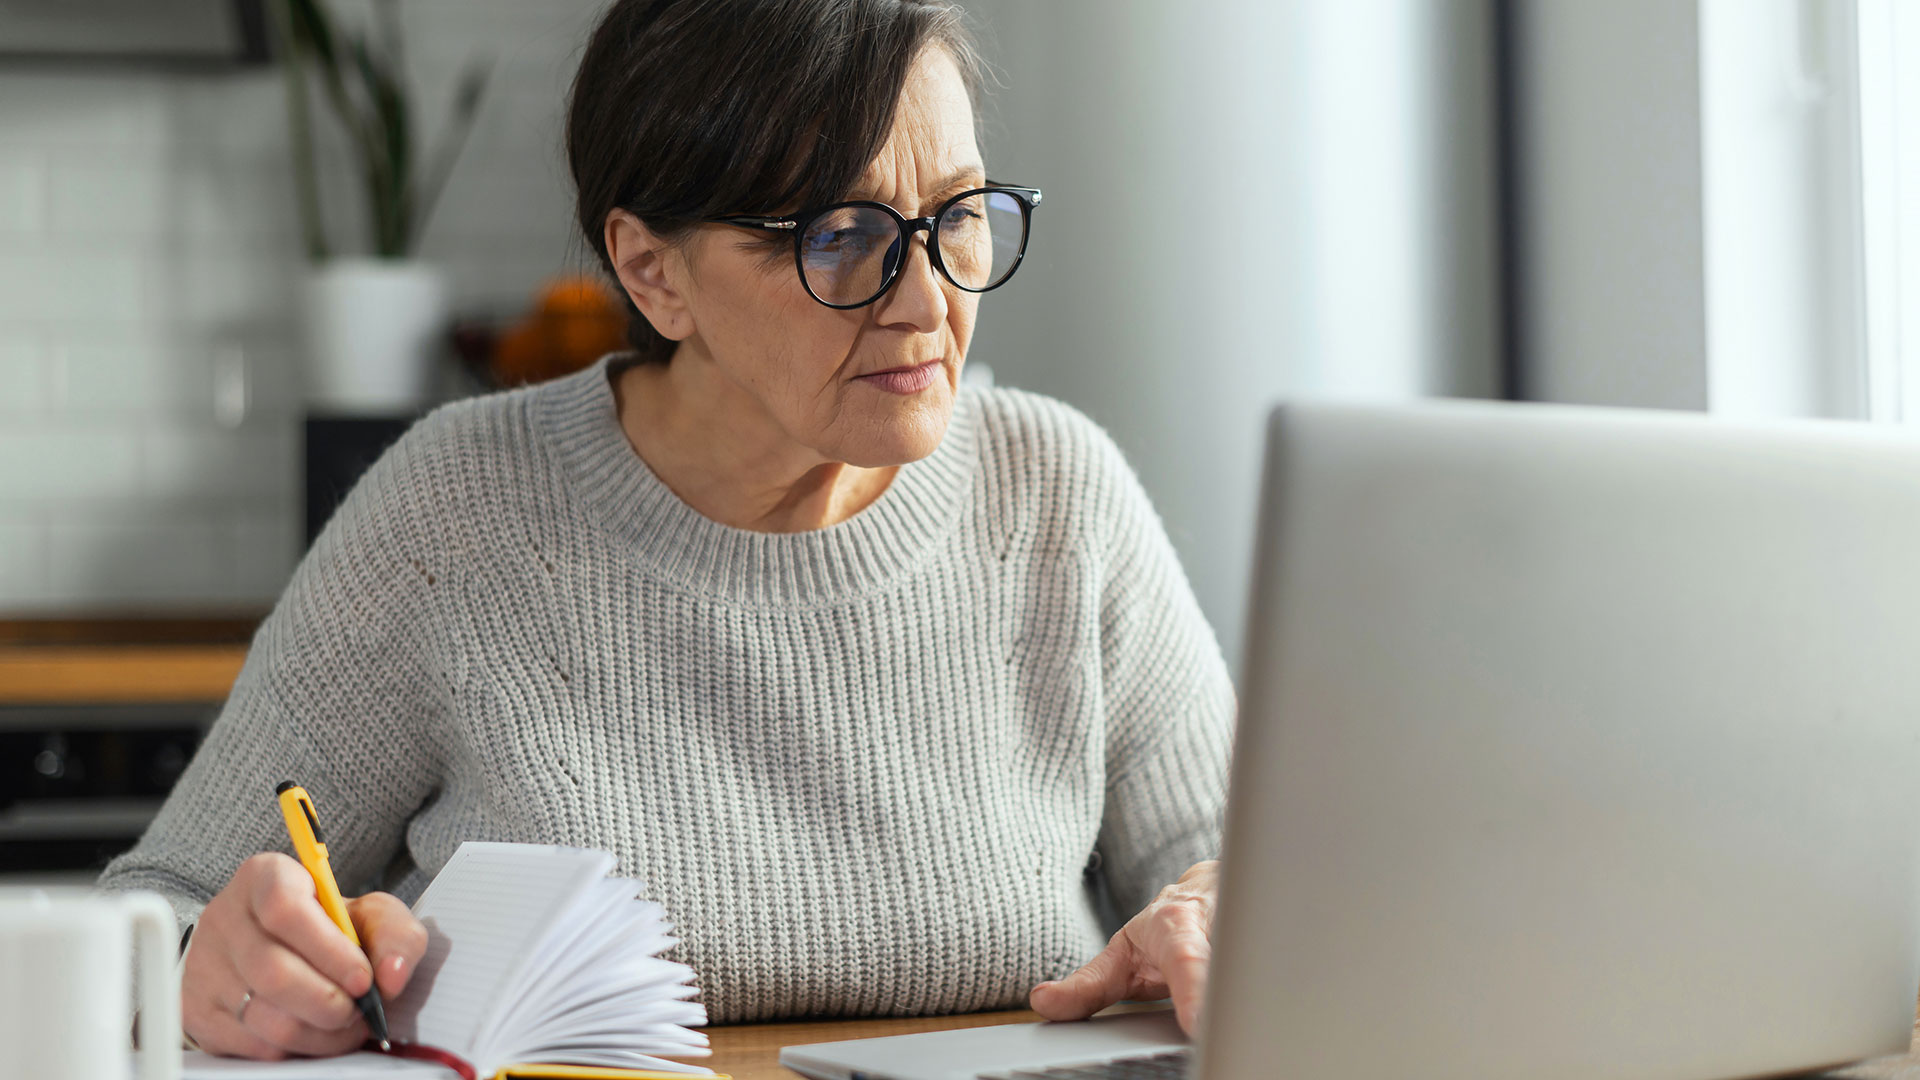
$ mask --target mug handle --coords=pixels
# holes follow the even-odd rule
[[[139,1077],[143,1080],[179,1080],[182,1068],[181,1017],[174,940],[175,918],[171,908],[160,895],[150,892],[123,893],[120,901],[132,920],[139,983],[138,996]]]

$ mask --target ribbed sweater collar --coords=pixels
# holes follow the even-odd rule
[[[929,457],[903,465],[881,496],[851,518],[829,527],[797,533],[765,533],[731,527],[709,519],[678,497],[633,450],[619,424],[611,381],[628,354],[612,353],[588,368],[535,389],[534,415],[560,458],[569,480],[603,526],[653,575],[681,587],[752,606],[787,606],[820,603],[882,589],[938,551],[965,507],[977,466],[976,391],[962,388],[943,441]]]

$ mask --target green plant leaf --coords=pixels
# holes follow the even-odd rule
[[[405,188],[410,150],[404,100],[389,72],[373,55],[365,39],[357,35],[350,38],[352,58],[370,105],[370,152],[367,171],[369,191],[374,201],[375,250],[382,256],[397,257],[405,254]]]
[[[289,0],[295,37],[304,52],[312,56],[328,99],[337,119],[347,131],[364,168],[378,150],[370,126],[371,120],[349,91],[341,65],[338,44],[321,0]]]
[[[313,52],[326,67],[338,71],[338,51],[330,17],[319,0],[288,0],[292,22],[291,26],[295,39]]]
[[[290,160],[307,259],[312,263],[320,263],[330,256],[318,186],[311,134],[311,112],[307,98],[308,78],[304,52],[295,35],[290,0],[267,0],[264,11],[273,29],[277,65],[281,71],[288,117]]]
[[[429,158],[417,206],[412,242],[417,242],[451,175],[452,170],[469,135],[492,75],[493,59],[476,57],[470,60],[464,69],[450,108],[448,125]]]
[[[375,49],[363,33],[340,30],[324,0],[269,0],[286,4],[290,96],[296,78],[304,89],[304,67],[311,63],[334,113],[350,137],[365,190],[373,252],[386,257],[403,257],[414,249],[472,127],[491,76],[492,61],[471,60],[464,69],[450,108],[448,126],[423,168],[416,168],[414,103],[405,88],[396,0],[376,0],[375,17],[384,38]],[[302,195],[303,207],[312,204],[308,250],[317,257],[324,252],[324,239],[319,236],[317,201]],[[302,154],[296,145],[296,170],[305,167],[307,180],[295,179],[305,193],[313,189],[311,146]],[[304,95],[291,125],[303,128]]]

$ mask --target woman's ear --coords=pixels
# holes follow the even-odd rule
[[[679,341],[691,336],[695,328],[686,297],[668,275],[668,262],[678,256],[674,248],[651,231],[632,212],[617,208],[608,212],[604,227],[604,240],[609,259],[621,283],[638,309],[661,335],[669,340]]]

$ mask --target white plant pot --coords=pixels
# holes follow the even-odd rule
[[[312,269],[306,283],[307,400],[311,409],[337,413],[389,413],[413,411],[427,402],[435,367],[442,353],[449,306],[447,278],[440,269],[417,260],[346,257],[329,260]]]

